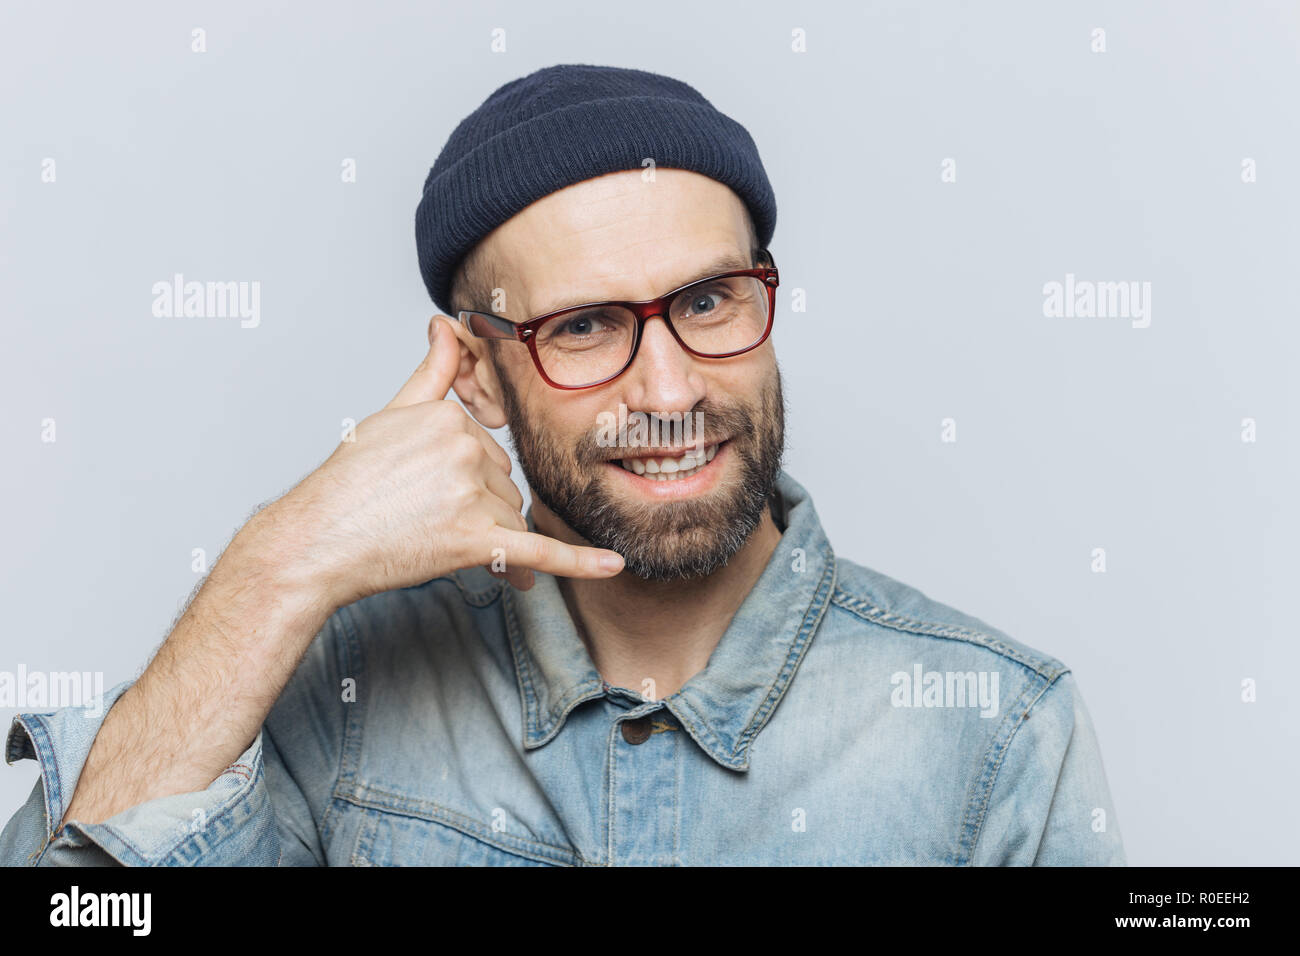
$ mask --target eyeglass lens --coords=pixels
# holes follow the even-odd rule
[[[769,320],[769,296],[766,284],[758,278],[744,276],[705,280],[683,289],[671,300],[668,317],[683,342],[696,353],[717,356],[739,351],[756,343],[763,335]],[[627,363],[635,343],[637,320],[631,311],[621,307],[600,305],[565,314],[543,324],[535,339],[538,358],[548,377],[557,384],[571,386],[593,384],[617,373]]]

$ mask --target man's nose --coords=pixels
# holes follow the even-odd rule
[[[646,412],[690,412],[705,396],[705,381],[696,358],[685,351],[677,341],[661,316],[652,316],[646,321],[638,351],[632,365],[624,375],[626,400],[629,408]]]

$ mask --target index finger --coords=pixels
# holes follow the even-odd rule
[[[611,550],[572,545],[538,533],[498,528],[497,539],[504,546],[507,565],[513,564],[563,577],[592,578],[608,578],[620,573],[625,566],[621,556]]]

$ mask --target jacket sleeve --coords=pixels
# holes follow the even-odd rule
[[[247,749],[202,791],[158,797],[124,810],[99,824],[72,821],[57,833],[93,743],[107,713],[133,681],[119,683],[87,708],[70,707],[46,713],[21,713],[14,719],[5,744],[6,764],[25,758],[37,760],[41,772],[30,796],[0,832],[0,866],[325,865],[318,824],[323,807],[308,797],[328,792],[334,782],[341,718],[336,717],[337,683],[320,685],[335,669],[331,642],[323,640],[332,629],[333,616],[315,640],[269,716]],[[294,753],[298,775],[291,773],[279,745],[285,738],[300,741]],[[297,706],[284,707],[287,695]]]
[[[1073,674],[1067,671],[1055,679],[1031,705],[1016,726],[1000,768],[972,862],[985,865],[1084,866],[1125,866],[1126,858],[1094,728]]]

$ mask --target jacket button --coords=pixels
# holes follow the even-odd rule
[[[624,721],[621,726],[622,735],[626,742],[633,745],[638,745],[646,741],[652,734],[651,721],[647,715],[636,719]]]

